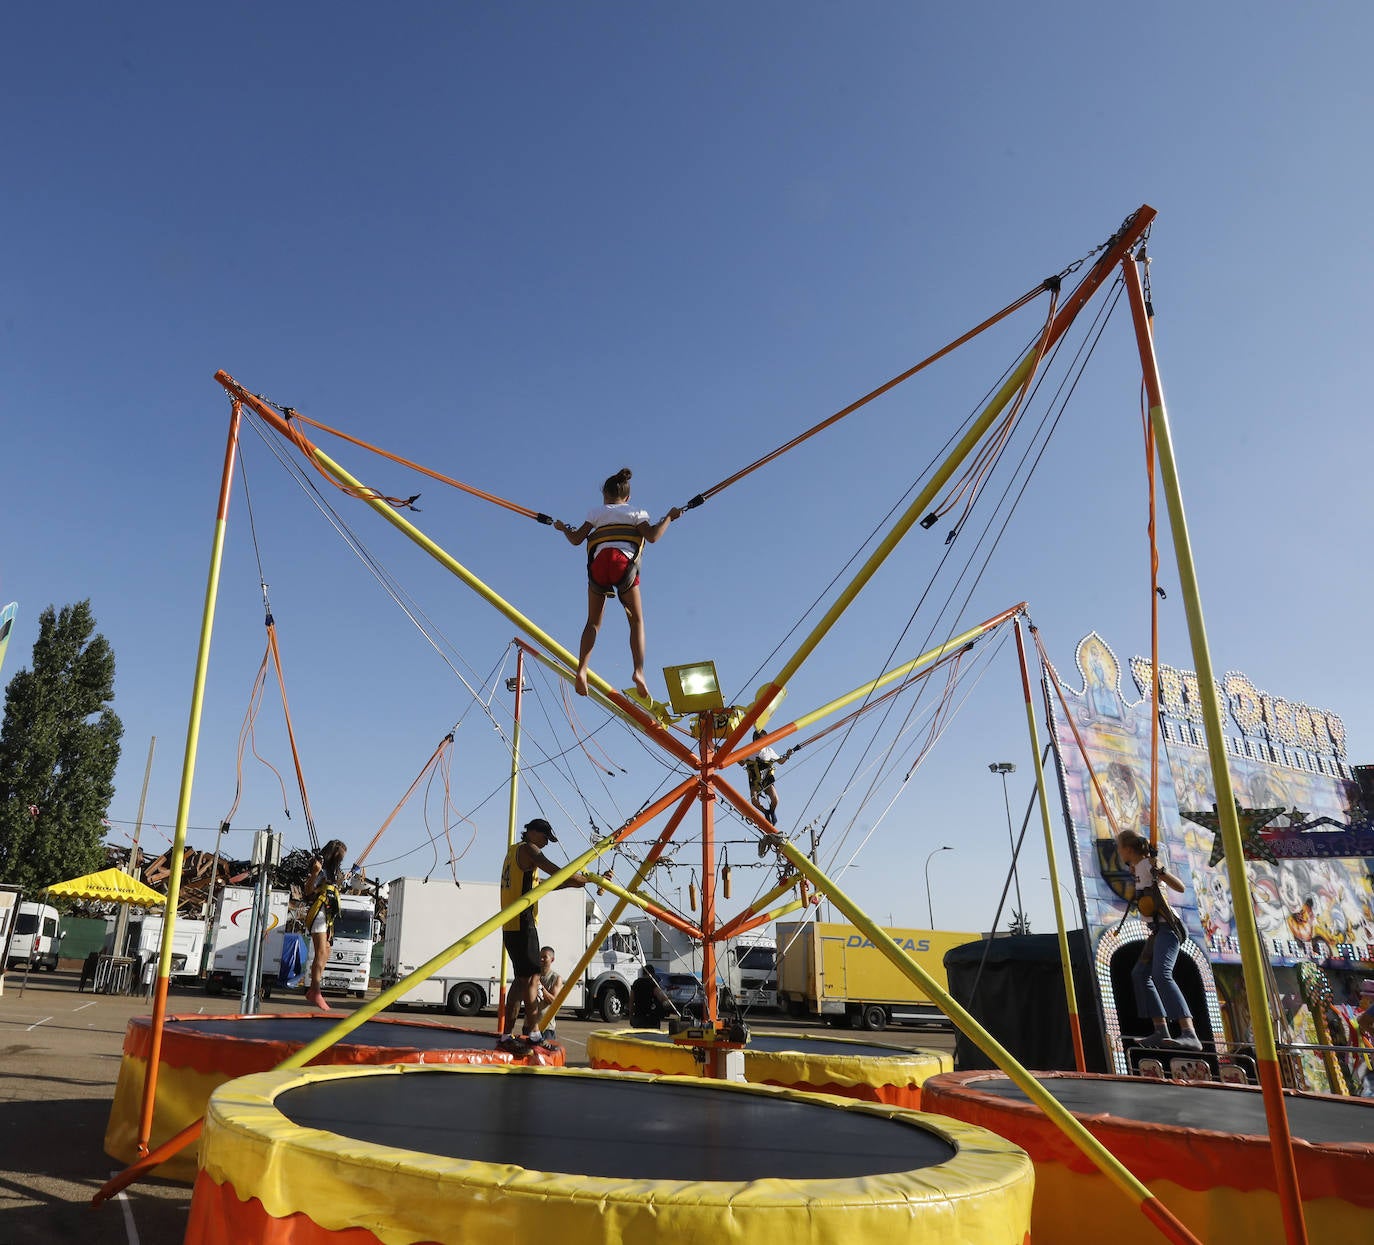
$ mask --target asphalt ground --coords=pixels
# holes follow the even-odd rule
[[[142,1180],[99,1208],[90,1207],[92,1195],[123,1165],[104,1154],[102,1144],[118,1073],[127,1021],[152,1011],[144,997],[78,993],[79,973],[60,969],[55,973],[31,973],[21,995],[22,973],[5,973],[0,1005],[0,1245],[41,1245],[78,1241],[85,1245],[181,1245],[190,1201],[190,1186],[155,1180]],[[798,1028],[919,1049],[953,1051],[953,1031],[899,1026],[880,1035],[848,1034],[762,1014],[751,1018],[759,1028]],[[173,986],[168,1002],[168,1014],[236,1015],[239,1001],[233,996],[210,997],[201,990]],[[570,1066],[586,1065],[586,1035],[606,1024],[560,1018],[558,1029]],[[262,1004],[266,1014],[308,1011],[301,995],[293,991]],[[383,1014],[445,1022],[440,1012],[399,1009]],[[454,1020],[460,1027],[496,1030],[493,1016]],[[331,1006],[342,1012],[356,1008],[360,1002],[330,997]]]

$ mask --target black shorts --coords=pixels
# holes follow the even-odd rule
[[[503,930],[503,940],[506,951],[511,961],[514,973],[518,977],[538,976],[542,969],[540,961],[540,944],[536,924],[532,922],[522,922],[521,928],[515,931]]]

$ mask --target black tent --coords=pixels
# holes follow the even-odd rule
[[[1007,936],[966,944],[949,950],[944,957],[950,992],[1023,1066],[1034,1071],[1075,1070],[1057,934]],[[1108,1071],[1102,1035],[1098,996],[1090,963],[1088,943],[1082,929],[1068,933],[1078,1009],[1088,1072]],[[961,1032],[956,1040],[955,1069],[962,1071],[996,1066]]]

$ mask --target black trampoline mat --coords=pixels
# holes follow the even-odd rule
[[[277,1041],[303,1046],[316,1040],[339,1021],[328,1016],[316,1020],[308,1016],[264,1016],[239,1019],[207,1016],[203,1018],[183,1019],[168,1022],[168,1027],[178,1032],[249,1041]],[[340,1040],[336,1045],[433,1050],[495,1050],[495,1035],[485,1032],[409,1023],[368,1020]]]
[[[1109,1114],[1134,1122],[1204,1130],[1230,1135],[1268,1136],[1262,1093],[1246,1087],[1194,1087],[1140,1079],[1100,1080],[1074,1078],[1036,1078],[1056,1099],[1075,1115]],[[1292,1136],[1316,1144],[1374,1144],[1374,1104],[1362,1099],[1346,1100],[1287,1096],[1287,1113]],[[996,1076],[972,1082],[968,1087],[1010,1100],[1030,1102],[1009,1078]]]
[[[674,1085],[601,1076],[502,1073],[438,1073],[330,1078],[278,1094],[274,1106],[297,1125],[404,1150],[562,1174],[627,1179],[739,1182],[764,1178],[826,1180],[908,1171],[943,1164],[955,1156],[955,1148],[935,1133],[906,1122],[820,1104],[794,1102],[768,1094],[735,1093],[708,1086]]]
[[[797,1036],[774,1034],[751,1034],[745,1048],[746,1052],[775,1053],[789,1053],[835,1057],[891,1058],[911,1058],[923,1055],[930,1056],[931,1052],[910,1050],[891,1046],[844,1041],[815,1036]],[[637,1030],[623,1036],[668,1045],[672,1044],[672,1035],[661,1031]]]

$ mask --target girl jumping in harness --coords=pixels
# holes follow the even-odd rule
[[[330,955],[336,919],[340,911],[339,895],[345,884],[343,864],[348,847],[341,841],[336,839],[328,842],[311,863],[303,891],[309,902],[305,923],[311,937],[313,953],[310,968],[310,985],[304,997],[310,1004],[322,1010],[331,1010],[321,990],[325,967]]]
[[[603,482],[603,505],[592,509],[583,524],[575,529],[559,520],[554,525],[574,546],[588,542],[588,617],[581,638],[574,690],[580,695],[588,694],[588,665],[607,599],[617,595],[628,617],[634,685],[642,697],[650,698],[645,675],[645,630],[638,576],[645,543],[655,543],[682,511],[675,507],[656,523],[651,523],[648,512],[629,505],[631,472],[627,466]]]
[[[1196,1051],[1202,1048],[1186,999],[1174,979],[1173,971],[1186,930],[1170,906],[1160,884],[1180,893],[1185,889],[1183,882],[1159,864],[1149,839],[1128,829],[1117,834],[1118,853],[1134,874],[1134,900],[1150,931],[1131,974],[1139,1013],[1151,1019],[1154,1032],[1139,1041],[1141,1047]],[[1179,1022],[1180,1036],[1171,1037],[1166,1016]]]

